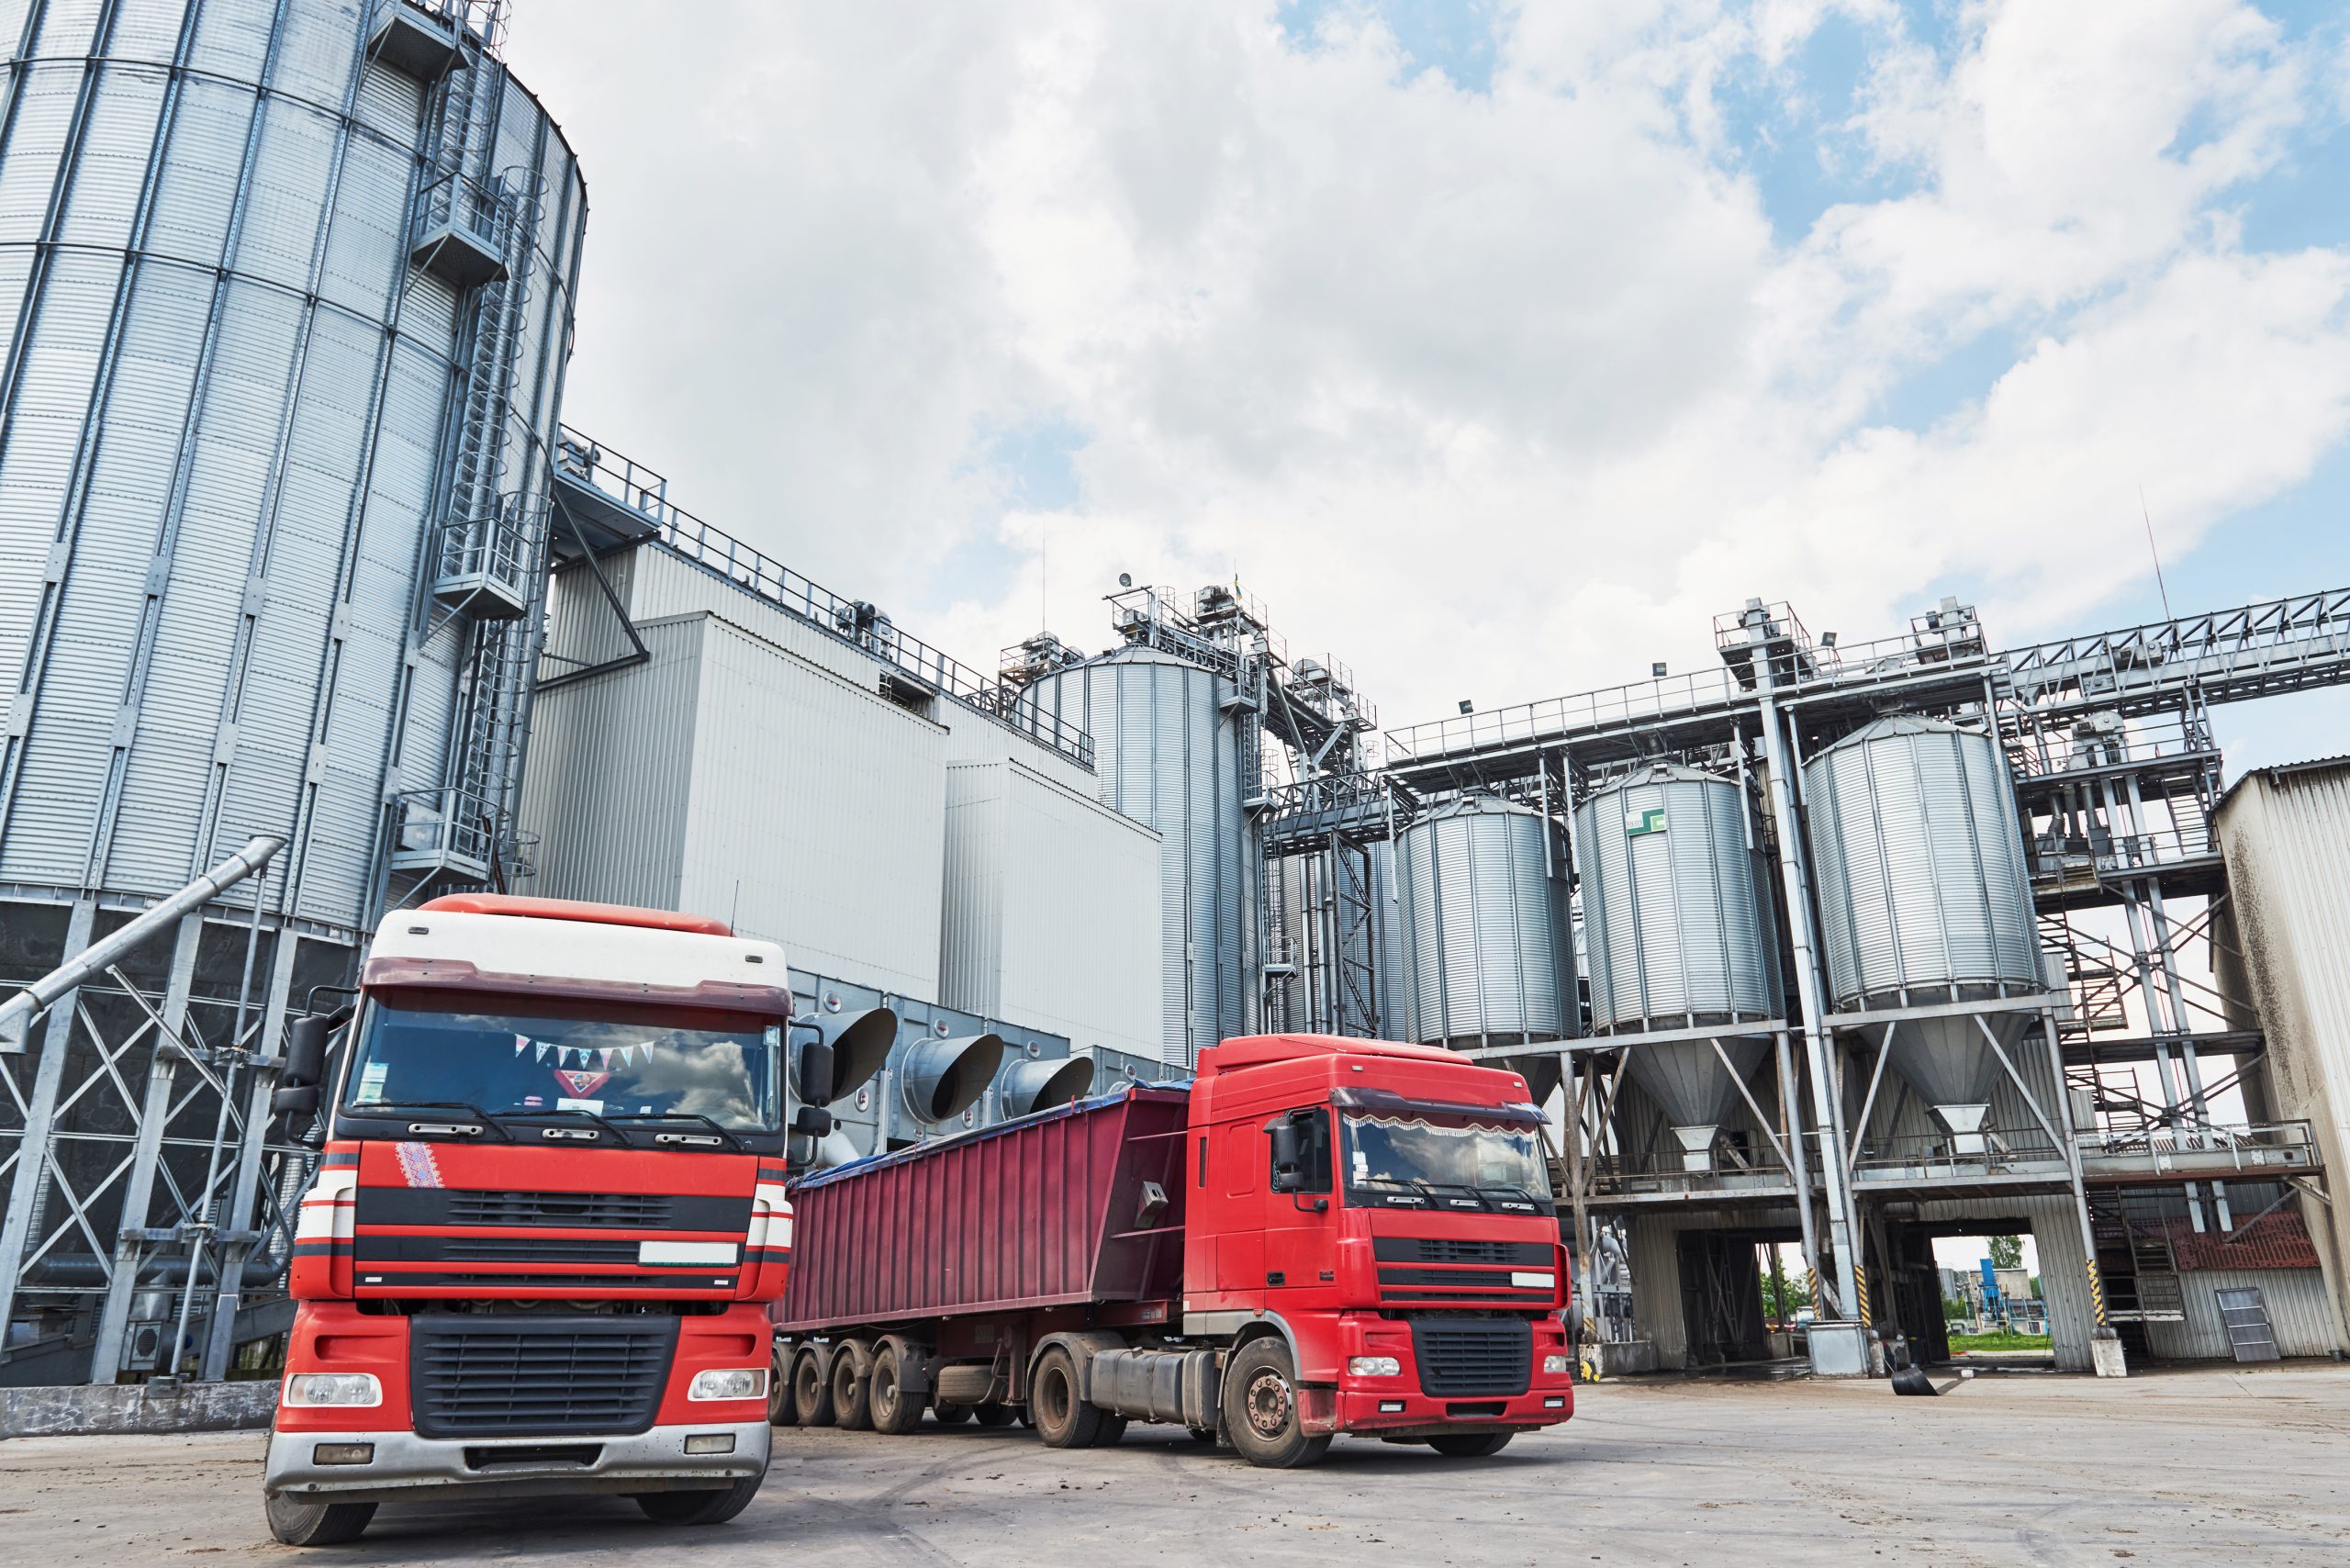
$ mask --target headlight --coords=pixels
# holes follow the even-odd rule
[[[1571,1356],[1560,1353],[1552,1353],[1544,1355],[1541,1371],[1547,1374],[1566,1374],[1572,1371],[1572,1363]]]
[[[1358,1377],[1389,1377],[1400,1375],[1401,1368],[1399,1359],[1389,1356],[1357,1356],[1349,1359],[1347,1367],[1348,1375]]]
[[[696,1373],[689,1385],[688,1398],[694,1401],[744,1400],[764,1398],[767,1392],[767,1368],[706,1370]]]
[[[317,1372],[291,1374],[285,1382],[283,1402],[291,1406],[303,1407],[338,1406],[375,1406],[382,1403],[381,1386],[375,1375],[363,1372]]]

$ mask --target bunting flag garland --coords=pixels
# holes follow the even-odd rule
[[[528,1036],[518,1034],[514,1037],[514,1054],[520,1056],[531,1044]]]
[[[551,1044],[539,1041],[536,1045],[534,1060],[538,1062],[544,1062],[550,1053],[556,1048]]]

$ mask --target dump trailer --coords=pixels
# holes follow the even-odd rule
[[[1492,1455],[1517,1433],[1565,1421],[1572,1412],[1572,1358],[1561,1320],[1569,1286],[1539,1128],[1524,1080],[1438,1048],[1293,1034],[1234,1039],[1204,1052],[1189,1084],[1132,1087],[971,1134],[818,1173],[794,1183],[798,1246],[785,1295],[775,1310],[779,1420],[910,1433],[928,1410],[936,1423],[1028,1421],[1055,1448],[1113,1444],[1133,1420],[1180,1424],[1264,1467],[1313,1463],[1340,1433],[1428,1446],[1449,1457]]]
[[[768,1459],[768,1305],[782,1292],[790,1242],[783,1036],[792,1004],[783,950],[699,917],[606,905],[466,893],[390,914],[374,939],[355,1007],[310,1016],[291,1028],[277,1110],[325,1118],[321,1164],[300,1204],[291,1284],[297,1305],[263,1481],[272,1533],[292,1545],[352,1540],[383,1501],[601,1492],[632,1495],[655,1520],[713,1524],[741,1510],[761,1482]],[[330,1069],[327,1042],[346,1026],[352,1040]]]

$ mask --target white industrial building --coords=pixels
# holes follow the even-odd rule
[[[957,698],[951,667],[866,606],[841,602],[696,524],[691,545],[673,521],[662,536],[623,544],[593,561],[584,552],[555,574],[521,816],[532,893],[699,910],[783,944],[796,967],[879,991],[1061,1036],[1078,1048],[1158,1056],[1159,834],[1102,805],[1079,735],[1015,726]]]

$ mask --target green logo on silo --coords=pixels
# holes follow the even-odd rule
[[[1636,836],[1666,832],[1666,811],[1662,807],[1627,813],[1626,823],[1628,836]]]

